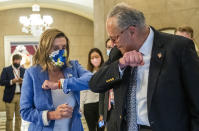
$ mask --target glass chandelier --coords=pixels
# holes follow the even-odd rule
[[[35,13],[40,11],[40,6],[38,4],[34,4],[32,7],[33,14],[30,15],[29,18],[26,16],[20,16],[19,18],[19,22],[23,25],[22,30],[22,32],[26,33],[30,33],[34,36],[40,36],[43,32],[44,30],[48,29],[53,22],[53,18],[49,15],[44,15],[42,18],[41,15],[39,13]]]

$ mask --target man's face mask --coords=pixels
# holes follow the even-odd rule
[[[109,56],[111,51],[111,49],[107,49],[107,56]]]
[[[60,67],[61,68],[65,66],[66,64],[67,57],[66,59],[67,54],[64,48],[63,50],[59,50],[52,52],[49,56],[54,66]]]
[[[20,66],[21,65],[17,63],[13,63],[13,65],[15,68],[19,68]]]

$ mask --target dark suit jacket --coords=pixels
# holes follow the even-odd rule
[[[3,101],[6,102],[10,103],[12,100],[14,96],[15,92],[16,84],[10,85],[10,80],[14,79],[15,77],[14,75],[12,66],[8,66],[8,67],[3,68],[3,70],[1,74],[1,79],[0,77],[1,85],[4,86],[5,86],[3,98]],[[25,69],[24,68],[20,67],[20,76],[22,79],[25,71]],[[21,88],[21,85],[20,86]]]
[[[108,118],[106,117],[110,116],[108,109],[109,95],[109,91],[105,91],[107,92],[100,93],[99,96],[99,114],[102,115],[103,115],[103,119],[107,122],[107,120]],[[109,57],[109,59],[103,64],[106,65],[107,65],[117,60],[121,57],[122,57],[122,55],[120,51],[115,47],[111,50]]]
[[[190,40],[180,36],[176,36],[164,33],[159,32],[153,29],[154,31],[154,38],[151,57],[150,63],[149,72],[147,95],[147,103],[148,117],[150,125],[154,131],[199,131],[199,88],[198,84],[199,80],[199,59],[195,50],[194,43]],[[117,112],[117,125],[118,130],[125,131],[126,129],[125,120],[126,116],[125,109],[126,95],[126,91],[129,86],[130,68],[128,67],[126,68],[122,78],[120,78],[120,74],[118,68],[118,61],[114,61],[114,62],[103,66],[97,73],[95,73],[90,82],[90,87],[92,91],[97,92],[104,92],[110,89],[110,88],[114,88],[115,102],[115,108]],[[97,85],[93,83],[98,83]]]

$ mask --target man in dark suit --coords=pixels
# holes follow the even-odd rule
[[[17,54],[15,54],[14,56],[13,54],[12,60],[13,64],[9,66],[4,68],[1,74],[1,79],[0,77],[1,85],[4,86],[5,86],[3,98],[4,103],[5,101],[6,111],[6,119],[7,117],[6,124],[6,131],[12,131],[13,129],[13,118],[15,113],[15,131],[20,131],[21,125],[20,109],[19,105],[20,99],[21,86],[23,79],[23,77],[25,70],[24,68],[20,67],[20,63],[22,59],[21,55]]]
[[[114,119],[117,121],[116,128],[120,131],[138,131],[136,130],[145,131],[199,131],[199,96],[198,94],[199,90],[198,86],[199,76],[199,59],[195,50],[193,41],[184,37],[167,34],[156,31],[155,29],[146,25],[143,13],[130,7],[125,4],[117,4],[112,10],[107,17],[106,26],[108,34],[110,38],[121,52],[123,56],[117,60],[105,65],[96,73],[95,73],[90,82],[90,87],[92,91],[101,93],[113,88],[114,92],[116,115]],[[114,57],[118,57],[116,52]]]

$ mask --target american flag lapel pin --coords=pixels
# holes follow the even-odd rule
[[[162,57],[162,53],[160,51],[157,55],[160,60]]]

